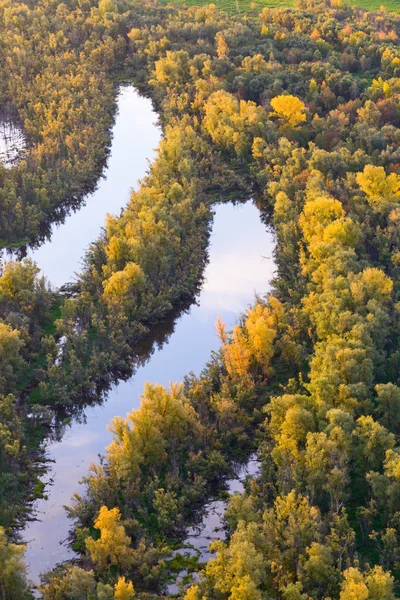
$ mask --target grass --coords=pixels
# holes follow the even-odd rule
[[[220,9],[229,12],[236,12],[238,7],[240,12],[245,12],[250,9],[251,4],[255,4],[258,10],[266,7],[275,8],[280,7],[284,8],[293,6],[295,0],[185,0],[169,0],[168,4],[181,5],[184,3],[189,6],[200,5],[204,5],[212,3],[216,4]],[[370,10],[378,10],[383,5],[389,11],[400,13],[400,0],[348,0],[348,4]]]

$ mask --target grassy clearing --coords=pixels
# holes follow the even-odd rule
[[[181,5],[184,3],[188,6],[209,4],[211,1],[217,5],[222,10],[229,12],[237,11],[238,7],[240,12],[247,12],[250,8],[251,4],[255,4],[258,10],[267,7],[275,8],[278,7],[288,7],[293,6],[295,0],[187,0],[183,3],[183,0],[169,0],[169,3],[176,5]],[[400,13],[400,0],[348,0],[349,4],[369,10],[378,10],[383,5],[387,10]]]

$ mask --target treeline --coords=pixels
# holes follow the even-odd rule
[[[124,18],[118,13],[116,4],[107,0],[97,3],[74,0],[61,3],[56,0],[30,1],[26,3],[2,0],[0,4],[0,26],[2,34],[1,65],[0,106],[15,115],[17,125],[22,128],[26,141],[26,147],[18,163],[11,168],[5,168],[0,162],[0,247],[16,248],[43,240],[50,233],[52,222],[62,221],[71,209],[79,207],[85,195],[93,190],[105,164],[110,144],[110,131],[115,111],[115,73],[119,70],[125,53]]]
[[[91,246],[73,297],[63,300],[55,331],[38,335],[47,362],[30,375],[30,402],[64,407],[96,394],[105,383],[129,369],[132,343],[197,288],[204,266],[212,206],[216,201],[255,195],[275,231],[277,273],[271,298],[257,303],[231,333],[220,322],[221,352],[200,377],[168,390],[148,384],[139,410],[113,424],[114,438],[103,463],[89,474],[85,497],[76,497],[70,513],[77,520],[73,545],[82,555],[82,564],[52,573],[41,591],[46,599],[159,597],[171,572],[167,560],[193,509],[226,474],[232,461],[258,446],[263,472],[244,496],[234,496],[227,513],[228,542],[215,544],[216,558],[206,566],[198,583],[184,593],[187,600],[248,600],[309,600],[394,599],[400,575],[398,552],[398,428],[400,412],[398,314],[400,163],[398,155],[399,112],[400,19],[385,12],[368,13],[344,6],[340,0],[301,0],[296,11],[265,9],[260,16],[227,17],[213,6],[187,9],[161,8],[152,3],[129,8],[121,5],[130,34],[124,70],[156,102],[166,134],[149,174],[120,217],[109,219],[103,236]],[[9,325],[10,336],[19,337],[21,326]]]
[[[37,471],[32,462],[33,456],[40,458],[40,437],[44,434],[40,430],[42,423],[48,421],[45,408],[27,407],[23,400],[24,389],[29,386],[32,374],[47,363],[42,350],[48,335],[54,332],[53,319],[59,310],[57,300],[44,278],[39,276],[39,269],[30,259],[20,263],[9,263],[0,270],[0,524],[8,530],[16,524],[24,513],[24,497],[35,494],[35,487],[40,484]],[[26,418],[30,411],[30,420]]]

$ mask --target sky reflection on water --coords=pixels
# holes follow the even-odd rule
[[[258,210],[251,202],[244,205],[219,205],[216,210],[210,248],[210,260],[205,272],[205,281],[197,304],[178,318],[172,334],[163,346],[155,349],[150,359],[132,378],[113,387],[105,403],[86,409],[84,422],[74,422],[66,432],[61,442],[51,444],[48,448],[49,459],[55,462],[47,477],[53,483],[47,488],[48,499],[37,501],[35,508],[39,520],[29,524],[23,535],[28,542],[27,559],[31,580],[38,582],[39,575],[72,555],[67,545],[59,543],[67,538],[70,522],[66,517],[63,505],[68,504],[73,493],[79,490],[79,480],[87,474],[90,463],[97,460],[111,440],[107,425],[115,415],[123,416],[141,403],[139,396],[146,381],[167,385],[171,381],[180,381],[191,371],[198,374],[205,365],[212,350],[218,350],[219,345],[214,326],[219,314],[230,329],[236,321],[239,313],[252,303],[255,291],[261,294],[266,293],[274,268],[272,254],[274,245],[272,235],[267,233],[260,219]],[[96,236],[107,212],[118,212],[120,205],[126,202],[131,184],[145,173],[146,167],[145,155],[150,156],[159,136],[150,102],[141,98],[130,88],[123,91],[120,97],[119,114],[115,127],[112,151],[106,179],[102,180],[98,190],[83,209],[68,219],[67,223],[55,232],[53,240],[34,253],[35,259],[54,284],[59,285],[68,280],[77,269],[83,250]]]

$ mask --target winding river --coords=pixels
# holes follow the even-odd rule
[[[210,259],[206,271],[205,280],[198,302],[176,320],[167,339],[162,343],[154,342],[154,350],[131,379],[112,388],[103,404],[86,409],[84,418],[72,422],[61,441],[48,444],[47,453],[52,466],[48,473],[47,499],[37,501],[34,508],[37,519],[28,524],[23,534],[28,546],[26,558],[30,577],[34,583],[38,582],[40,573],[50,570],[58,563],[72,557],[72,552],[65,542],[70,525],[63,507],[80,488],[79,480],[87,473],[90,463],[97,460],[111,440],[107,425],[114,415],[124,415],[140,405],[139,395],[146,380],[166,385],[171,381],[181,381],[190,370],[198,374],[206,363],[212,350],[217,350],[219,345],[214,326],[218,314],[230,328],[235,322],[239,312],[243,311],[254,299],[254,292],[266,293],[274,268],[272,254],[274,245],[272,235],[266,232],[255,205],[248,203],[244,205],[220,205],[216,208],[210,249]],[[97,237],[104,222],[105,212],[118,213],[128,199],[130,188],[146,173],[147,159],[151,160],[161,135],[150,101],[139,96],[131,86],[121,90],[118,103],[119,110],[114,127],[112,149],[107,169],[96,192],[88,198],[85,206],[54,231],[51,241],[30,254],[55,287],[71,280],[80,267],[80,260],[88,244]],[[204,524],[207,530],[212,529],[211,521]]]

